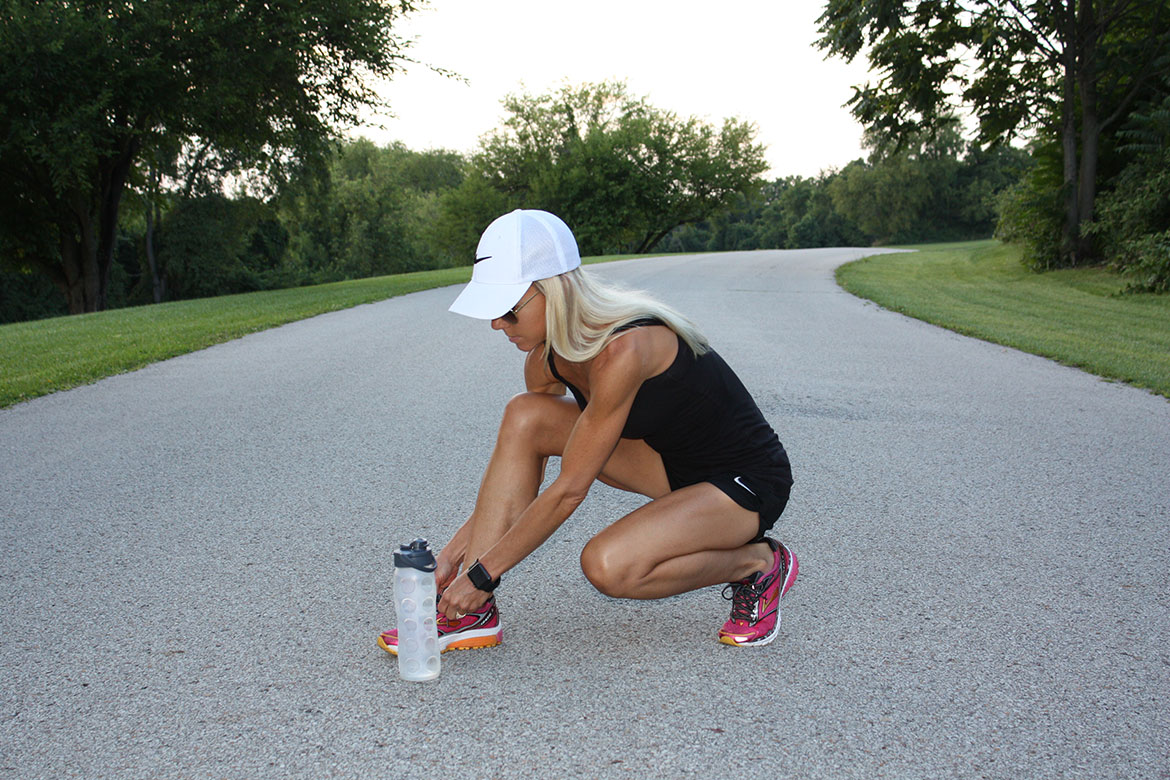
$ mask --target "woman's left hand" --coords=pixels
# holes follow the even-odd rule
[[[464,615],[480,609],[490,598],[490,594],[481,591],[472,584],[466,574],[461,574],[451,582],[444,592],[438,606],[439,611],[443,612],[449,620],[456,620]]]

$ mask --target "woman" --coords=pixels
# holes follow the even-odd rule
[[[653,499],[592,537],[581,554],[581,568],[598,591],[616,598],[656,599],[724,582],[732,604],[731,617],[718,632],[719,641],[736,646],[764,645],[777,636],[780,598],[797,578],[797,558],[783,545],[765,536],[784,509],[792,482],[788,455],[742,384],[689,321],[667,307],[642,295],[604,287],[584,274],[573,235],[562,221],[545,211],[517,210],[495,220],[480,238],[472,280],[450,308],[457,313],[488,320],[525,354],[525,392],[508,402],[472,515],[437,556],[436,582],[443,595],[438,606],[441,650],[495,646],[503,634],[493,591],[503,575],[541,545],[580,505],[595,480]],[[545,463],[550,456],[561,456],[560,475],[541,493]],[[396,631],[382,633],[378,645],[396,654]]]

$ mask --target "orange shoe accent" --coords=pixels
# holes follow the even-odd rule
[[[502,633],[484,637],[471,638],[453,642],[446,647],[442,652],[446,652],[450,650],[462,650],[479,649],[497,646],[502,643]]]
[[[469,638],[451,643],[439,652],[445,653],[451,650],[462,650],[479,649],[497,646],[502,643],[502,632],[490,636]],[[387,644],[384,635],[379,635],[377,642],[378,647],[395,656],[397,655],[397,646]]]

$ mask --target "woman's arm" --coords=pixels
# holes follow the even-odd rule
[[[595,360],[590,373],[590,402],[577,420],[563,452],[560,474],[548,488],[536,498],[498,542],[480,557],[480,562],[492,577],[497,577],[512,568],[543,543],[580,505],[616,447],[637,392],[645,378],[645,360],[634,339],[619,339],[614,342]],[[466,576],[460,576],[447,589],[440,606],[450,617],[472,611],[483,604],[488,596],[472,586]]]
[[[458,530],[436,556],[436,564],[435,577],[437,590],[441,593],[455,579],[464,560],[471,536],[470,522],[468,519]]]
[[[437,555],[436,583],[438,589],[441,593],[458,574],[470,542],[470,518],[459,529]],[[567,389],[549,372],[542,348],[538,347],[527,353],[523,367],[525,387],[528,392],[536,392],[557,395],[564,395]],[[547,457],[541,469],[547,464]]]

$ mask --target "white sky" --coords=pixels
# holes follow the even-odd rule
[[[826,60],[813,44],[824,0],[735,0],[721,5],[707,0],[587,0],[561,3],[556,0],[432,0],[433,5],[409,17],[396,28],[401,35],[417,38],[410,55],[421,62],[452,70],[469,80],[468,84],[446,79],[417,64],[381,88],[395,115],[372,118],[386,129],[360,128],[352,132],[383,144],[397,140],[418,151],[441,148],[467,153],[477,148],[480,137],[500,125],[504,113],[500,101],[510,93],[545,94],[567,83],[574,85],[611,79],[625,80],[633,96],[646,96],[651,104],[682,116],[698,116],[718,126],[725,117],[735,116],[758,124],[758,140],[766,145],[771,178],[790,175],[813,176],[824,169],[839,168],[864,154],[860,146],[861,128],[842,105],[853,95],[851,87],[867,81],[864,57],[850,65],[837,58]]]

